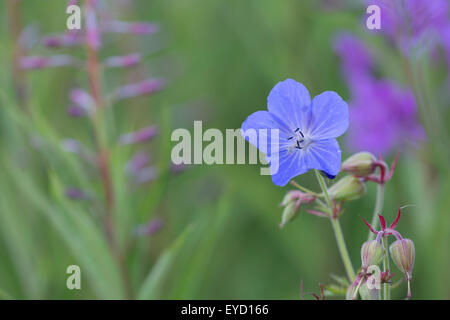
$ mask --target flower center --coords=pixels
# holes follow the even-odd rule
[[[309,139],[306,138],[299,128],[298,128],[294,131],[294,135],[288,138],[288,140],[290,140],[294,143],[290,146],[289,150],[298,149],[300,150],[306,148],[309,143]]]

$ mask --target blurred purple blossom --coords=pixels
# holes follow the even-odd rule
[[[37,25],[33,24],[26,26],[21,33],[19,39],[18,38],[18,43],[25,51],[26,52],[32,49],[39,41],[39,29]]]
[[[415,98],[411,90],[402,88],[392,81],[371,79],[373,80],[362,83],[358,87],[354,87],[353,99],[350,103],[350,118],[351,124],[347,140],[351,148],[356,151],[366,150],[376,154],[386,154],[404,146],[408,142],[416,143],[426,137],[423,129],[417,119],[417,110]]]
[[[144,168],[143,168],[137,172],[134,178],[135,178],[135,182],[139,184],[143,184],[154,180],[158,177],[158,173],[157,169],[153,166],[149,166]]]
[[[119,56],[113,56],[109,57],[104,61],[104,65],[107,67],[130,67],[140,63],[141,59],[141,55],[138,53],[127,54],[129,55]]]
[[[131,160],[127,163],[125,168],[127,173],[137,184],[142,184],[154,180],[157,176],[157,172],[156,168],[152,166],[148,166],[149,161],[149,157],[146,152],[140,151],[133,156]]]
[[[171,163],[170,170],[172,173],[177,174],[185,171],[188,167],[188,165],[184,164],[175,164]]]
[[[385,0],[367,0],[367,4],[376,4],[381,8],[382,26],[381,31],[386,34],[395,41],[405,54],[409,54],[411,49],[423,49],[432,47],[438,43],[441,29],[449,25],[450,21],[448,0],[405,0],[401,1]]]
[[[165,85],[165,81],[161,79],[150,78],[146,80],[136,83],[125,85],[120,87],[115,90],[114,94],[114,98],[117,100],[134,97],[138,96],[145,95],[160,91]]]
[[[62,142],[62,147],[64,151],[72,153],[80,154],[82,150],[81,144],[77,140],[73,139],[64,139]]]
[[[48,47],[53,48],[64,47],[68,47],[72,46],[79,45],[81,44],[82,38],[80,34],[79,33],[71,32],[73,33],[68,33],[49,36],[44,37],[42,41],[43,44]]]
[[[92,164],[96,164],[96,158],[95,154],[92,153],[92,151],[84,147],[78,140],[74,139],[64,139],[62,142],[62,149],[66,152],[67,152],[75,154],[79,156],[86,161]]]
[[[134,132],[123,134],[118,138],[119,144],[123,145],[139,143],[147,141],[151,139],[157,135],[159,131],[157,126],[155,125],[153,126],[149,126]]]
[[[23,57],[20,61],[20,67],[23,69],[39,69],[51,67],[72,66],[79,65],[79,61],[75,58],[69,55],[54,55],[52,56],[31,56]]]
[[[83,117],[87,115],[87,114],[86,110],[76,105],[72,105],[67,108],[67,114],[72,117]]]
[[[134,233],[137,236],[150,236],[161,230],[164,224],[163,220],[159,218],[156,218],[151,220],[147,223],[142,225],[139,225],[135,228]]]
[[[86,200],[90,199],[90,197],[87,193],[82,190],[77,188],[73,188],[69,187],[70,188],[67,188],[65,193],[68,198],[75,200]]]
[[[347,79],[351,95],[350,108],[350,126],[347,141],[351,149],[358,151],[364,150],[377,154],[386,154],[404,146],[406,142],[416,143],[425,138],[425,133],[418,121],[416,102],[412,91],[402,87],[392,81],[375,78],[371,72],[372,62],[369,50],[362,41],[350,34],[341,34],[336,37],[335,49],[343,63],[342,70]]]
[[[98,50],[101,46],[100,33],[97,20],[95,8],[98,0],[86,0],[85,12],[86,34],[86,42],[90,48],[94,50]]]
[[[94,110],[95,102],[91,95],[87,92],[82,89],[78,88],[75,88],[71,90],[70,94],[70,98],[75,107],[78,107],[84,110],[86,111],[84,112],[90,113]]]
[[[341,58],[342,66],[342,70],[348,81],[354,81],[358,82],[360,77],[364,77],[369,73],[373,66],[373,57],[368,49],[359,39],[348,33],[341,33],[336,38],[334,48],[336,52]]]
[[[126,165],[126,170],[132,175],[136,175],[137,172],[142,169],[147,165],[149,161],[149,157],[146,152],[142,151],[140,151],[134,155]]]

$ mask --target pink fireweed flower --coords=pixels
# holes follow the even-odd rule
[[[69,187],[71,188],[67,188],[65,193],[68,198],[75,200],[87,200],[91,198],[89,194],[82,190],[77,188],[73,188]]]
[[[145,142],[155,137],[159,132],[158,126],[154,125],[155,126],[149,126],[134,132],[124,134],[120,136],[118,140],[120,144],[125,145],[129,144],[133,144]]]
[[[154,218],[147,223],[142,225],[138,225],[135,229],[134,232],[135,236],[150,236],[156,233],[161,230],[164,225],[164,221],[162,219],[158,218]]]
[[[100,32],[98,25],[95,9],[96,4],[97,0],[87,0],[85,8],[85,12],[86,34],[86,42],[89,47],[94,50],[97,50],[101,47]]]
[[[42,43],[46,46],[51,48],[68,47],[79,45],[81,44],[82,39],[79,33],[71,32],[69,33],[68,33],[57,35],[48,36],[43,38]]]
[[[102,63],[107,67],[111,67],[109,68],[118,67],[130,67],[135,65],[141,62],[141,55],[138,53],[127,54],[129,55],[119,56],[115,56],[109,57]]]
[[[25,57],[20,60],[20,67],[23,69],[40,69],[53,67],[72,66],[76,66],[80,64],[78,60],[74,57],[69,55],[55,55],[51,56],[29,56]]]
[[[388,0],[367,0],[367,4],[376,4],[381,8],[382,26],[380,31],[386,34],[389,38],[394,40],[398,47],[403,51],[405,55],[410,55],[412,49],[421,50],[432,48],[438,43],[440,30],[446,26],[450,21],[448,0],[404,0],[400,1]]]
[[[140,82],[126,85],[120,87],[115,90],[113,97],[117,100],[134,97],[150,94],[160,91],[165,85],[165,80],[152,78]]]
[[[104,27],[104,32],[121,33],[126,34],[145,35],[152,34],[158,31],[159,27],[156,23],[138,22],[131,22],[115,21],[111,21],[106,23]]]
[[[74,88],[70,93],[70,98],[73,104],[78,107],[83,109],[84,110],[88,113],[92,113],[92,110],[93,112],[95,106],[95,102],[92,96],[87,92],[79,88]]]
[[[67,114],[72,117],[83,117],[87,115],[87,111],[84,109],[76,105],[70,105],[67,109]]]
[[[130,161],[126,164],[126,171],[132,175],[136,175],[138,171],[144,168],[148,164],[149,160],[149,158],[146,152],[142,151],[140,151],[134,155]]]
[[[342,61],[342,71],[348,83],[351,95],[351,100],[349,104],[350,120],[349,132],[346,138],[348,146],[354,151],[364,150],[377,154],[386,154],[404,147],[409,143],[414,146],[425,139],[425,132],[419,122],[418,118],[416,101],[412,90],[403,87],[393,81],[376,78],[373,74],[373,60],[369,48],[358,38],[348,33],[342,33],[336,37],[335,49]]]

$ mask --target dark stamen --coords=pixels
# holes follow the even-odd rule
[[[304,137],[304,136],[302,132],[300,130],[300,135],[301,135],[303,139]],[[303,143],[303,140],[302,141]]]
[[[299,131],[299,128],[298,128],[294,131],[297,132]]]
[[[294,139],[293,138],[293,137],[289,137],[288,140]]]

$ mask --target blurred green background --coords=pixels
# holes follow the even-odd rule
[[[127,100],[107,109],[112,170],[117,203],[114,219],[134,297],[172,299],[300,299],[300,280],[304,281],[305,291],[319,291],[319,283],[331,283],[330,273],[341,276],[345,274],[328,221],[303,213],[283,229],[278,228],[282,209],[279,204],[289,187],[281,188],[273,185],[269,177],[260,175],[257,165],[193,165],[177,175],[168,171],[171,147],[170,133],[175,128],[193,129],[193,120],[203,120],[203,128],[238,128],[250,113],[265,108],[268,92],[279,81],[292,78],[304,84],[313,96],[325,90],[334,90],[348,100],[348,89],[341,75],[339,60],[332,48],[332,39],[339,30],[350,30],[371,42],[383,56],[384,67],[379,73],[398,79],[398,68],[392,48],[376,37],[366,33],[361,23],[366,10],[347,1],[199,0],[141,0],[122,10],[112,1],[104,1],[123,20],[152,21],[161,24],[161,32],[150,36],[108,36],[101,51],[101,57],[139,51],[147,53],[143,65],[133,71],[168,78],[169,84],[165,90],[152,96]],[[15,97],[11,79],[13,47],[5,0],[0,5],[0,93],[0,295],[4,298],[72,299],[121,298],[126,296],[118,266],[105,241],[99,217],[102,213],[102,189],[94,170],[76,156],[63,151],[60,146],[62,139],[73,138],[94,149],[92,129],[89,120],[67,117],[68,91],[75,85],[86,87],[86,76],[81,69],[59,68],[27,72],[25,76],[29,89],[30,111],[23,111]],[[397,229],[416,244],[416,258],[412,286],[414,299],[450,299],[450,252],[447,247],[450,242],[450,182],[448,173],[433,167],[425,149],[402,153],[393,179],[388,183],[383,214],[389,222],[393,219],[399,206],[409,204]],[[375,185],[369,183],[366,196],[347,204],[341,223],[354,266],[360,266],[360,247],[368,235],[361,218],[371,219],[375,198]],[[20,5],[23,25],[38,24],[41,35],[65,32],[65,0],[26,0]],[[138,188],[128,181],[123,169],[133,151],[145,149],[161,172],[159,179]],[[113,143],[120,133],[135,130],[149,124],[160,124],[161,134],[155,141],[142,147],[117,146]],[[133,237],[133,227],[156,217],[164,221],[163,229],[151,236]],[[63,194],[68,185],[88,190],[97,196],[99,204],[69,200]],[[80,265],[82,272],[82,290],[67,290],[66,285],[66,267],[72,264]],[[112,70],[104,73],[104,92],[128,81],[124,71]],[[295,179],[300,184],[319,191],[312,172]],[[32,54],[48,55],[55,52],[38,45],[31,50]],[[393,291],[393,298],[404,298],[406,289],[404,284]],[[81,49],[65,49],[59,51],[83,57]],[[350,155],[341,140],[344,158]],[[395,269],[397,280],[401,273]]]

